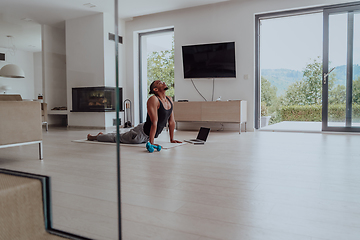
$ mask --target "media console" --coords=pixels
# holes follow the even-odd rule
[[[241,126],[244,122],[246,132],[247,112],[247,101],[239,100],[233,100],[229,101],[222,101],[190,102],[174,102],[174,113],[176,122],[210,122],[233,123],[239,123],[239,135],[241,132]]]

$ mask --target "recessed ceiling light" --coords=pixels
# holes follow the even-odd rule
[[[85,3],[87,4],[82,4],[87,7],[92,8],[96,7],[97,6],[91,3]]]

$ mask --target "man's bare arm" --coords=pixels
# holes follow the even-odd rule
[[[173,143],[181,143],[181,141],[175,140],[174,137],[174,131],[176,123],[175,122],[174,113],[172,112],[170,116],[168,121],[169,127],[170,142]],[[171,102],[173,101],[171,100],[170,100]]]
[[[154,144],[154,140],[157,128],[158,118],[158,114],[159,102],[156,96],[153,96],[149,98],[147,102],[147,111],[149,116],[152,123],[150,130],[149,137],[149,142],[152,144]]]

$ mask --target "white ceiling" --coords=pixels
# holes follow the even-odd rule
[[[23,0],[0,0],[0,47],[9,47],[9,39],[7,35],[13,36],[13,42],[17,49],[34,52],[41,51],[41,24],[53,26],[63,27],[65,20],[93,14],[100,12],[105,12],[114,13],[114,0]],[[204,5],[228,1],[230,0],[137,0],[119,0],[119,17],[125,19],[145,15],[174,10]],[[89,7],[89,5],[95,5],[95,7]]]

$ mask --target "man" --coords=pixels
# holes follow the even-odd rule
[[[120,135],[120,143],[144,143],[148,141],[155,146],[154,140],[161,133],[167,122],[169,123],[170,143],[182,143],[174,138],[175,121],[173,111],[173,104],[172,99],[164,94],[168,88],[166,84],[162,81],[158,80],[151,83],[149,93],[154,95],[149,98],[147,102],[147,113],[146,122],[138,125],[129,131]],[[112,133],[104,134],[100,132],[100,133],[94,136],[88,134],[87,139],[90,140],[96,140],[102,142],[116,142],[116,133]]]

